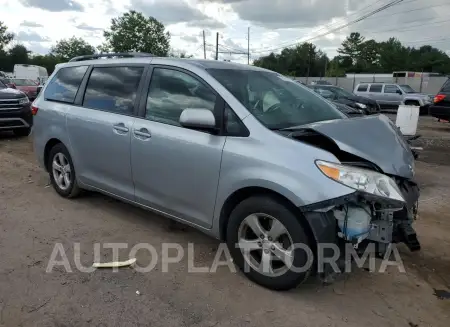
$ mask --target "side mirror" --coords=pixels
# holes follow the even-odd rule
[[[402,95],[403,94],[401,90],[397,89],[396,93]]]
[[[201,130],[216,130],[216,121],[213,112],[207,109],[184,109],[181,114],[179,120],[180,125],[187,128]]]

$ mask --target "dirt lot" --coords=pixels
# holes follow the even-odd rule
[[[417,167],[417,176],[422,188],[419,216],[416,226],[422,246],[422,252],[411,253],[404,247],[399,247],[407,273],[399,273],[395,267],[389,267],[386,274],[370,273],[363,269],[345,276],[332,285],[325,286],[314,279],[300,289],[283,293],[272,292],[251,283],[239,273],[231,273],[227,267],[220,267],[216,273],[202,274],[188,273],[187,260],[171,265],[168,273],[161,273],[161,266],[149,273],[140,273],[127,267],[114,274],[109,270],[100,270],[90,273],[77,272],[73,263],[74,243],[80,242],[82,251],[81,260],[86,266],[93,261],[93,243],[124,242],[132,245],[142,242],[152,243],[159,252],[163,242],[181,243],[186,249],[188,241],[195,244],[195,266],[211,266],[219,242],[191,229],[183,230],[170,230],[168,221],[155,215],[97,194],[90,194],[77,200],[66,200],[60,197],[49,187],[47,175],[36,165],[30,140],[16,138],[8,134],[0,134],[0,326],[122,326],[366,326],[450,326],[450,299],[441,299],[434,295],[435,290],[450,291],[450,124],[441,124],[428,117],[421,118],[420,131],[423,137],[419,144],[425,148]],[[58,242],[62,243],[74,272],[68,273],[58,266],[51,274],[45,272],[53,247]],[[138,262],[149,261],[147,252],[138,252]],[[102,248],[102,261],[111,258],[111,250]],[[120,258],[126,257],[128,252],[123,251]]]

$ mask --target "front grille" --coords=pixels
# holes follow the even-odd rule
[[[13,119],[9,120],[0,120],[0,129],[4,128],[15,127],[21,127],[26,126],[21,119]]]
[[[3,110],[19,110],[23,107],[19,104],[19,99],[0,99],[0,111]]]

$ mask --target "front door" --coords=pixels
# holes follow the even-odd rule
[[[82,183],[86,184],[129,200],[134,200],[134,188],[131,171],[130,154],[130,148],[131,134],[135,120],[134,116],[136,95],[144,67],[104,66],[95,66],[90,75],[82,102],[82,106],[70,108],[67,113],[67,124],[73,156],[76,162],[78,177]]]
[[[191,73],[173,68],[167,68],[159,66],[153,69],[145,109],[145,117],[136,119],[132,133],[131,148],[131,160],[136,200],[140,203],[204,227],[211,227],[219,178],[221,159],[226,137],[213,135],[209,133],[180,127],[179,118],[183,109],[194,108],[202,108],[214,111],[218,97],[214,91],[199,78]]]
[[[401,90],[396,85],[392,85],[386,84],[384,87],[384,94],[385,102],[390,105],[397,106],[401,104],[403,96],[402,97]]]

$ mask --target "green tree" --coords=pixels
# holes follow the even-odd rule
[[[7,32],[7,27],[1,20],[0,22],[0,50],[3,50],[5,46],[6,46],[13,40],[14,36],[14,34],[10,33]]]
[[[293,48],[286,48],[282,50],[280,54],[276,54],[272,53],[266,56],[256,59],[253,63],[253,65],[273,70],[285,75],[294,76],[307,76],[309,71],[309,76],[324,76],[326,67],[329,61],[328,57],[314,45],[310,43],[302,43]]]
[[[95,53],[95,48],[81,38],[78,38],[74,36],[69,39],[63,39],[57,42],[55,46],[52,47],[50,53],[56,57],[60,57],[63,61],[67,61],[74,57],[84,55],[90,55]]]
[[[30,52],[25,46],[21,44],[17,44],[8,51],[8,53],[11,62],[16,63],[25,64],[29,63],[29,54]]]
[[[356,32],[352,32],[342,43],[342,47],[337,50],[337,51],[340,55],[344,57],[348,57],[352,62],[354,66],[360,58],[363,45],[365,39],[360,33]]]
[[[104,31],[104,35],[106,42],[106,46],[114,52],[147,52],[159,56],[168,56],[170,51],[170,33],[165,31],[165,26],[153,17],[145,17],[142,13],[131,10],[119,17],[112,19],[110,29]]]

